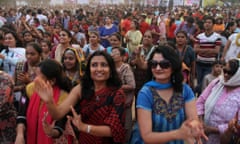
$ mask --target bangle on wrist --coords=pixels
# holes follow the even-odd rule
[[[86,131],[89,135],[91,131],[91,125],[87,125],[87,130]]]

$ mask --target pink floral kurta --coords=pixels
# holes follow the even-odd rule
[[[223,133],[228,127],[228,122],[232,119],[233,119],[236,113],[236,112],[240,110],[240,87],[231,88],[227,87],[229,88],[224,87],[223,91],[222,91],[221,95],[216,103],[215,107],[212,112],[209,123],[209,126],[211,126],[215,127],[219,129],[220,133]],[[209,85],[203,92],[200,96],[197,101],[197,107],[198,115],[204,115],[204,105],[206,100],[210,94],[212,89],[214,89],[215,84],[217,83],[219,79],[214,79]],[[208,144],[220,144],[220,135],[213,134],[209,134],[211,135],[208,135],[209,140],[205,143]]]

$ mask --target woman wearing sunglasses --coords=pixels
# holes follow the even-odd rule
[[[160,46],[155,48],[149,58],[148,63],[148,76],[150,81],[146,83],[139,92],[137,99],[136,105],[137,109],[137,123],[134,127],[131,144],[156,143],[179,144],[183,144],[184,140],[191,144],[196,140],[200,141],[200,136],[205,136],[201,127],[201,125],[198,119],[195,100],[193,92],[187,84],[183,84],[183,78],[181,70],[181,63],[180,59],[175,50],[167,46]]]
[[[230,59],[226,64],[223,69],[223,74],[218,78],[212,81],[208,86],[202,93],[198,99],[197,101],[197,105],[198,115],[202,117],[204,121],[204,128],[205,132],[208,136],[209,140],[208,139],[207,144],[220,144],[220,137],[228,128],[228,122],[234,118],[236,113],[239,111],[240,103],[240,62],[238,59]]]

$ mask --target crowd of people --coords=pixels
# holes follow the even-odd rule
[[[31,144],[38,144],[42,143],[51,144],[142,144],[146,143],[189,144],[230,144],[240,144],[240,126],[239,122],[240,90],[240,10],[232,7],[195,8],[187,7],[175,7],[171,9],[158,7],[132,7],[117,6],[68,9],[52,9],[29,7],[24,6],[20,8],[0,8],[0,129],[0,143]]]

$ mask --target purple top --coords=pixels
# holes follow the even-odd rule
[[[119,31],[117,26],[113,24],[113,26],[112,27],[108,29],[105,27],[104,26],[101,30],[100,28],[100,37],[109,36],[114,33]],[[105,39],[101,39],[101,43],[105,49],[106,48],[110,46],[110,45],[109,41]]]

